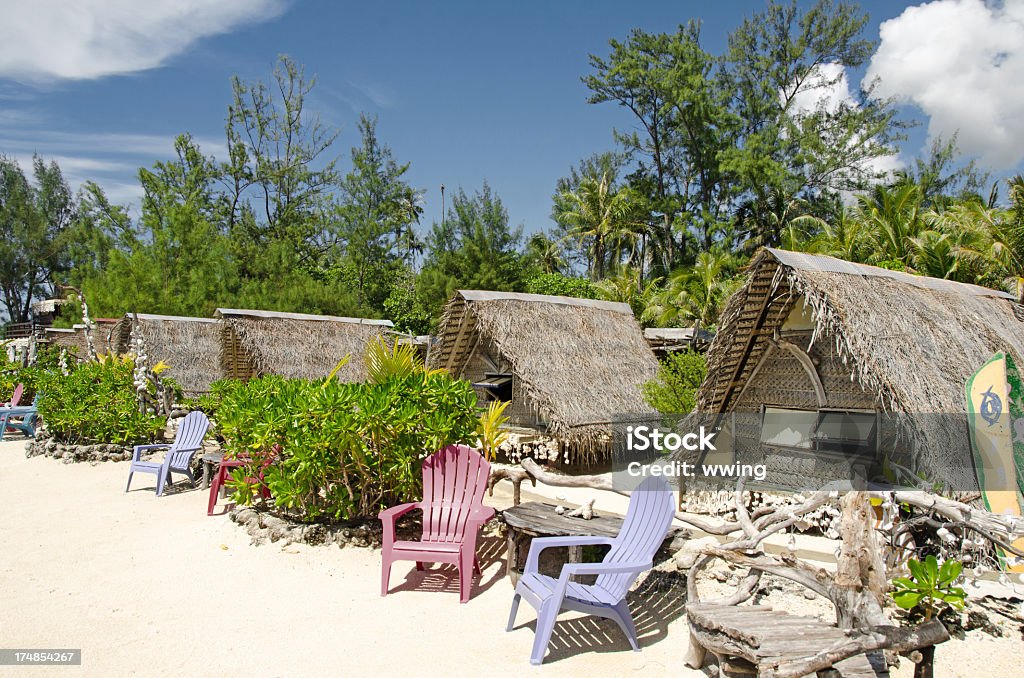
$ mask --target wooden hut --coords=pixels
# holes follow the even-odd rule
[[[686,328],[644,328],[644,337],[650,347],[657,357],[662,358],[673,353],[681,351],[693,351],[702,353],[706,351],[714,336],[712,332],[702,329],[696,330],[691,327]]]
[[[164,374],[174,379],[186,394],[192,396],[209,391],[210,383],[224,377],[220,356],[221,350],[221,323],[216,319],[146,314],[136,314],[137,322],[133,322],[133,314],[127,314],[110,334],[109,343],[117,347],[115,352],[124,353],[132,351],[132,329],[141,333],[150,367],[161,361],[170,366]]]
[[[612,424],[630,417],[650,418],[656,413],[644,400],[640,386],[656,376],[658,365],[628,304],[564,297],[499,292],[459,290],[444,308],[437,342],[431,349],[428,366],[443,369],[472,382],[482,404],[492,400],[511,402],[506,411],[512,425],[544,432],[558,440],[571,461],[590,463],[607,458],[612,449]]]
[[[393,326],[391,321],[255,310],[217,309],[216,316],[222,320],[221,335],[221,358],[225,376],[244,380],[264,374],[277,374],[292,378],[316,379],[327,376],[342,357],[350,356],[348,363],[338,372],[338,379],[349,382],[363,381],[366,377],[365,353],[368,345],[390,331]]]
[[[728,301],[708,353],[708,375],[697,396],[697,412],[712,415],[722,425],[722,442],[730,442],[735,462],[766,464],[772,485],[811,484],[849,476],[851,462],[879,466],[879,455],[951,490],[973,486],[973,467],[966,424],[964,387],[966,380],[996,352],[1004,351],[1024,365],[1024,310],[1012,295],[993,289],[857,264],[821,256],[765,248],[752,259],[746,283]]]

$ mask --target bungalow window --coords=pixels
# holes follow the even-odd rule
[[[488,402],[492,401],[511,402],[513,394],[513,386],[512,388],[513,375],[508,373],[489,372],[485,372],[483,381],[473,383],[473,387],[483,389]]]
[[[763,411],[760,440],[762,444],[812,451],[828,452],[846,455],[873,455],[876,449],[877,419],[875,412],[836,410],[801,410],[771,407],[765,407]]]

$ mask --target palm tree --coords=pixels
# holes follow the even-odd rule
[[[911,241],[925,229],[920,188],[915,184],[906,183],[895,187],[878,185],[868,194],[858,196],[857,217],[862,223],[865,233],[869,263],[898,262],[905,266],[911,265],[912,253]]]
[[[709,328],[716,323],[723,303],[735,287],[735,282],[731,275],[736,263],[733,254],[719,250],[700,252],[693,267],[676,272],[668,281],[664,289],[652,297],[642,316],[643,320],[662,326],[692,326],[696,328]]]
[[[636,315],[642,316],[651,298],[655,295],[660,278],[656,278],[645,283],[641,280],[639,269],[626,265],[621,268],[617,273],[595,283],[594,287],[597,291],[599,298],[608,301],[615,301],[629,304]]]
[[[607,172],[600,179],[584,178],[575,191],[564,191],[560,193],[556,202],[555,213],[556,219],[568,229],[568,237],[589,244],[589,262],[591,278],[596,281],[604,278],[609,251],[615,252],[615,264],[619,263],[621,248],[625,243],[635,241],[638,199],[629,188],[613,189]]]

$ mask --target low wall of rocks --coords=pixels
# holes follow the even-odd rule
[[[132,446],[113,444],[67,445],[55,441],[51,438],[27,441],[26,446],[26,457],[46,456],[62,460],[65,463],[115,461],[131,460],[132,454]]]
[[[285,545],[295,543],[314,545],[327,545],[336,544],[341,547],[349,545],[360,547],[380,547],[382,540],[382,529],[379,521],[367,522],[362,524],[340,525],[307,524],[289,520],[249,506],[243,506],[232,509],[229,514],[230,519],[244,528],[251,538],[254,545],[281,542]]]

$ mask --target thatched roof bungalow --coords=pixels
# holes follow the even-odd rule
[[[642,396],[641,384],[654,378],[659,367],[628,304],[584,299],[500,292],[459,290],[444,308],[437,343],[432,347],[428,366],[447,369],[451,374],[472,381],[482,403],[492,400],[511,401],[506,411],[510,424],[541,430],[563,442],[572,460],[590,462],[607,457],[611,450],[612,423],[627,416],[652,417],[655,413]]]
[[[342,358],[349,354],[350,360],[338,373],[338,379],[348,382],[364,381],[366,377],[365,352],[369,344],[390,331],[393,325],[390,321],[256,310],[217,309],[216,316],[222,320],[221,337],[223,371],[227,377],[246,379],[265,374],[277,374],[292,378],[316,379],[327,376]]]
[[[713,338],[714,333],[704,329],[695,330],[692,326],[685,328],[644,328],[644,337],[654,353],[660,358],[681,351],[688,351],[705,352]]]
[[[775,484],[806,483],[845,475],[844,464],[869,449],[955,491],[975,483],[965,416],[965,381],[996,352],[1004,351],[1024,365],[1024,309],[1011,295],[998,290],[856,264],[828,257],[764,248],[751,262],[746,283],[728,301],[708,353],[708,375],[697,396],[697,411],[717,416],[726,437],[732,436],[736,462],[766,463]]]
[[[208,391],[211,383],[224,377],[220,356],[221,348],[221,323],[216,319],[146,314],[136,314],[137,324],[133,322],[133,314],[127,314],[120,322],[117,329],[111,333],[111,342],[119,353],[126,353],[132,350],[132,333],[134,327],[141,334],[149,364],[153,365],[161,361],[170,366],[164,374],[174,379],[187,395],[194,395]]]

